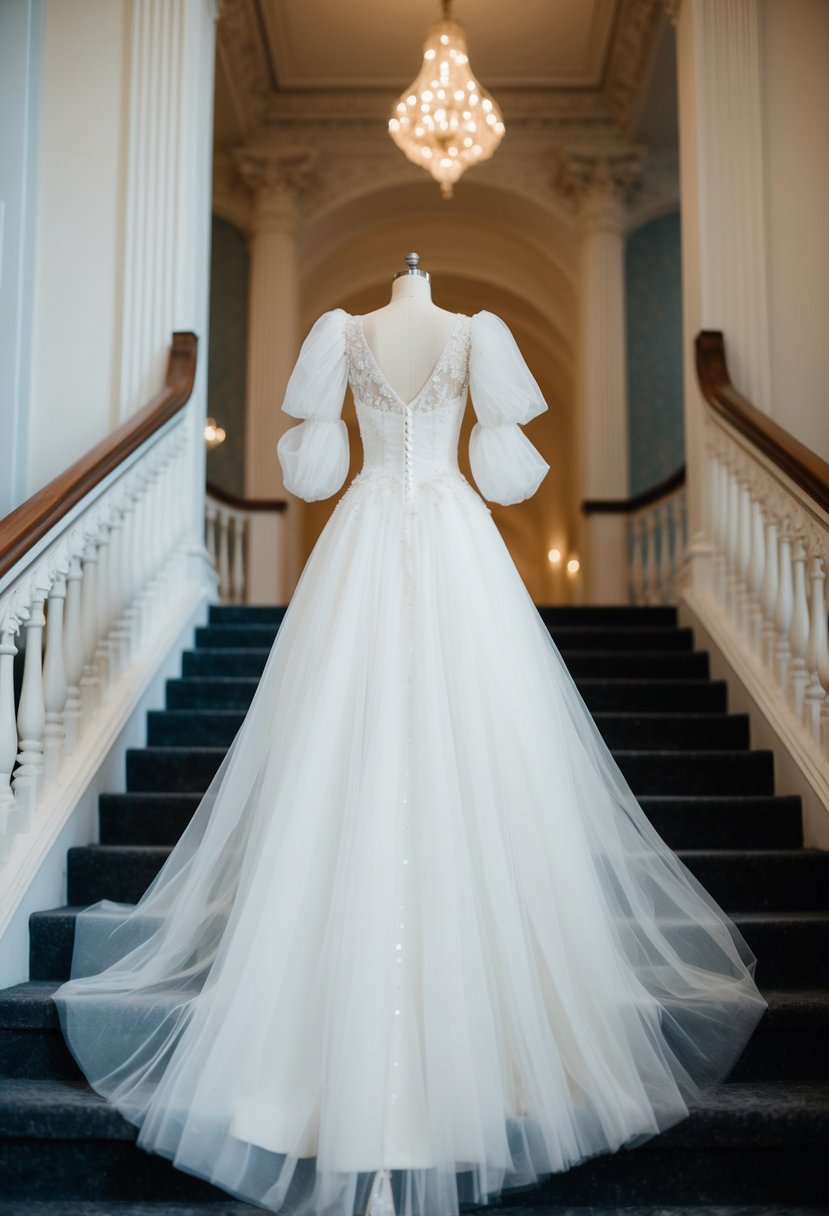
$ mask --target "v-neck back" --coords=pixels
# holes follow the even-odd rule
[[[456,312],[449,335],[426,380],[413,398],[407,402],[396,391],[380,367],[366,337],[362,315],[354,318],[356,330],[376,376],[384,387],[404,410],[411,409],[427,391],[441,370],[464,318],[464,314]]]

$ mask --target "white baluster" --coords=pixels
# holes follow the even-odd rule
[[[122,590],[121,609],[117,626],[120,655],[120,666],[122,670],[131,663],[134,651],[134,623],[135,611],[132,601],[134,586],[134,577],[132,564],[135,545],[135,512],[134,479],[126,477],[123,492],[123,522],[121,544],[121,561],[120,578]]]
[[[228,600],[230,596],[229,551],[228,535],[229,525],[227,513],[220,507],[219,521],[220,535],[218,571],[220,582],[220,595],[223,600]]]
[[[672,560],[672,552],[671,537],[673,518],[673,499],[669,499],[662,505],[661,514],[661,531],[659,573],[660,603],[665,604],[671,602],[674,570]]]
[[[809,561],[809,577],[811,588],[809,608],[809,638],[806,654],[806,664],[808,680],[804,701],[804,722],[817,746],[822,746],[821,718],[824,712],[827,690],[829,686],[829,645],[827,641],[827,609],[825,593],[825,561],[817,531],[811,537],[812,550]]]
[[[793,555],[793,595],[792,614],[789,632],[790,659],[787,692],[790,703],[796,715],[802,719],[804,698],[808,676],[805,659],[809,635],[809,614],[806,593],[806,573],[807,551],[803,534],[798,534],[795,539]]]
[[[738,604],[738,550],[739,546],[738,533],[738,485],[734,471],[729,463],[727,471],[727,512],[725,521],[726,529],[725,562],[725,585],[727,610],[734,625],[739,625]]]
[[[245,521],[243,516],[234,514],[233,558],[231,595],[234,602],[242,602],[244,598],[245,582]]]
[[[638,523],[636,515],[627,519],[626,537],[628,548],[628,601],[634,605],[638,603],[638,588],[641,566],[641,562],[638,541]]]
[[[80,684],[83,671],[83,633],[82,629],[81,590],[82,571],[80,558],[74,554],[70,559],[66,582],[66,592],[64,634],[64,650],[67,687],[67,694],[64,710],[64,755],[69,756],[75,752],[80,738],[82,707],[81,703]]]
[[[22,832],[30,830],[42,783],[44,770],[43,747],[45,716],[42,658],[42,633],[45,620],[43,609],[45,592],[37,586],[33,591],[25,627],[24,671],[17,716],[19,747],[16,770],[13,779],[13,786],[18,812],[16,828]]]
[[[124,520],[123,503],[120,497],[113,496],[110,513],[109,528],[108,595],[108,637],[109,663],[112,681],[116,681],[120,675],[123,668],[122,639],[120,620],[123,607],[123,586],[121,582],[121,573],[123,562],[123,528]]]
[[[8,855],[17,818],[15,796],[12,789],[11,776],[17,754],[18,740],[14,696],[13,663],[17,650],[13,640],[18,628],[17,619],[11,618],[4,622],[0,636],[0,861]]]
[[[777,522],[773,506],[767,503],[765,518],[765,557],[761,601],[763,621],[762,626],[762,645],[761,650],[763,663],[770,672],[774,672],[774,652],[776,633],[775,614],[778,591],[778,545]]]
[[[214,568],[218,569],[217,508],[208,500],[206,507],[206,536],[205,543]]]
[[[763,620],[762,597],[765,559],[764,548],[765,537],[762,515],[757,497],[752,493],[750,497],[750,535],[751,539],[749,569],[749,635],[752,648],[758,657],[762,657],[762,638]]]
[[[750,519],[750,496],[745,471],[741,469],[738,487],[738,542],[737,565],[738,582],[737,599],[737,620],[740,631],[748,638],[749,632],[750,600],[750,588],[749,581],[751,536]]]
[[[109,607],[109,554],[110,540],[108,523],[101,517],[98,533],[96,581],[96,636],[94,660],[99,682],[98,694],[99,700],[103,700],[112,682],[112,674],[110,658],[109,623],[108,615]]]
[[[95,654],[97,638],[97,550],[93,534],[88,534],[82,556],[83,572],[83,579],[81,587],[81,620],[83,663],[83,670],[80,682],[81,708],[81,729],[85,732],[98,707],[98,676],[95,664]]]
[[[784,691],[787,687],[790,656],[789,635],[793,604],[792,542],[789,519],[784,517],[780,523],[778,538],[778,593],[775,614],[776,637],[775,646],[774,669],[779,687]]]
[[[64,647],[64,605],[67,589],[66,578],[59,575],[52,584],[47,602],[46,619],[46,644],[43,671],[45,714],[44,741],[44,771],[46,784],[56,779],[63,756],[64,740],[64,725],[63,718],[67,695]]]

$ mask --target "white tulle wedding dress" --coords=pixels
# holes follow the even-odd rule
[[[767,1006],[754,981],[755,958],[739,930],[651,826],[592,721],[481,497],[458,470],[458,439],[469,387],[477,419],[468,447],[472,473],[484,499],[513,504],[533,494],[550,468],[519,427],[548,408],[506,324],[493,313],[459,314],[433,373],[410,403],[390,388],[367,343],[360,318],[336,308],[320,317],[305,340],[282,409],[303,421],[283,434],[278,447],[287,489],[307,500],[329,497],[343,485],[349,466],[348,434],[341,413],[347,382],[354,391],[365,465],[340,498],[301,574],[247,715],[185,833],[141,901],[134,907],[103,900],[78,916],[72,975],[54,994],[65,1038],[92,1086],[139,1128],[138,1145],[258,1206],[299,1216],[381,1215],[444,1216],[602,1153],[634,1147],[687,1116],[693,1103],[730,1070]]]

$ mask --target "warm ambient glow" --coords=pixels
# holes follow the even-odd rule
[[[576,558],[572,558],[568,560],[566,568],[569,574],[574,575],[580,570],[580,561]]]
[[[503,136],[505,128],[499,106],[477,80],[469,64],[464,33],[460,25],[449,18],[449,0],[443,0],[443,19],[431,29],[424,45],[424,61],[419,75],[396,102],[389,123],[390,136],[412,162],[426,169],[440,184],[443,198],[451,198],[454,184],[469,167],[492,156]]]
[[[217,425],[214,418],[208,417],[205,424],[204,435],[208,449],[214,448],[220,445],[226,439],[226,433],[225,429]]]
[[[561,551],[557,548],[551,548],[548,552],[548,560],[553,564],[558,564],[561,560],[562,556]]]

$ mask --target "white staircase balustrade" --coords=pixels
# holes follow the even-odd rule
[[[60,779],[64,763],[84,745],[120,677],[153,640],[162,619],[163,604],[173,602],[181,589],[185,571],[190,474],[187,416],[181,412],[156,432],[55,527],[35,548],[0,579],[0,861],[9,857],[16,838],[30,831]],[[15,705],[15,657],[22,652],[22,681]]]
[[[219,581],[219,598],[222,603],[270,604],[287,602],[290,597],[292,584],[287,567],[286,538],[284,532],[287,501],[277,499],[248,499],[237,496],[208,481],[206,487],[204,533],[205,544]]]
[[[807,733],[814,747],[829,758],[829,647],[827,643],[826,563],[829,552],[829,514],[786,474],[713,410],[706,418],[706,459],[714,491],[708,502],[714,569],[710,590],[740,647],[774,687],[780,702]]]
[[[662,496],[630,511],[628,525],[629,569],[629,598],[631,603],[638,605],[654,605],[673,604],[676,600],[678,578],[682,568],[686,539],[686,504],[684,484],[679,484]]]

